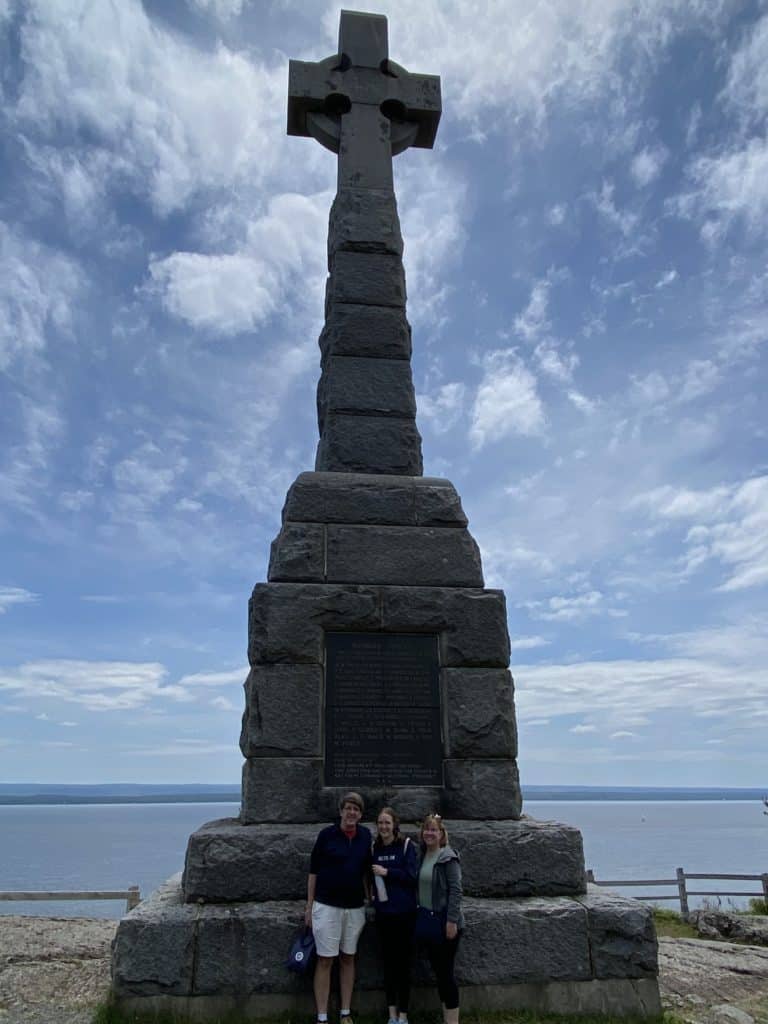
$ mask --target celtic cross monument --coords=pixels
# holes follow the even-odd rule
[[[289,62],[288,133],[313,138],[338,155],[338,190],[330,213],[326,302],[317,403],[320,439],[314,471],[301,473],[288,492],[265,583],[256,584],[249,603],[248,671],[240,745],[244,759],[240,815],[201,826],[189,839],[184,870],[121,921],[113,953],[113,992],[125,1009],[185,1011],[200,1021],[234,1009],[253,1020],[279,1012],[312,1012],[309,986],[284,970],[283,959],[303,909],[309,853],[319,826],[332,819],[340,793],[352,788],[362,791],[372,818],[383,803],[393,804],[407,823],[439,809],[462,859],[467,927],[456,968],[464,1007],[649,1015],[660,1013],[655,937],[649,909],[586,884],[581,836],[576,828],[523,816],[517,765],[517,739],[504,594],[484,586],[481,561],[455,488],[448,480],[423,477],[412,375],[400,228],[393,188],[392,157],[411,147],[431,148],[442,110],[438,77],[410,73],[389,59],[385,17],[342,11],[338,52],[320,63]],[[374,928],[368,927],[360,947],[356,1001],[361,1009],[380,1010],[384,992]],[[415,1005],[435,1005],[434,984],[423,964],[415,965]]]

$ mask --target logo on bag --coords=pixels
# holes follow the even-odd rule
[[[305,955],[303,951],[297,951],[294,956],[294,958],[296,962],[300,962],[304,960]]]

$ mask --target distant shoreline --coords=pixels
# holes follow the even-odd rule
[[[240,788],[217,788],[213,786],[179,786],[111,784],[84,786],[44,784],[0,784],[0,806],[36,805],[68,805],[190,803],[239,803]],[[613,801],[630,802],[681,801],[761,801],[767,788],[660,787],[542,786],[531,785],[523,788],[524,799],[528,801],[566,802],[571,801]]]

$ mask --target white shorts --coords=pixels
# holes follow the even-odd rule
[[[335,957],[340,953],[355,955],[359,937],[365,924],[365,908],[343,908],[326,905],[315,901],[312,906],[312,929],[315,941],[317,955],[321,957]]]

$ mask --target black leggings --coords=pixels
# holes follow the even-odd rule
[[[438,944],[430,944],[426,947],[431,967],[436,977],[438,991],[441,1001],[447,1010],[458,1008],[459,1004],[459,993],[454,974],[454,963],[462,933],[458,933],[454,939]]]
[[[378,913],[376,918],[383,956],[385,989],[387,1005],[397,1007],[399,1012],[406,1013],[408,1008],[411,984],[411,960],[413,944],[413,934],[416,916],[415,911],[411,913],[395,914]]]

